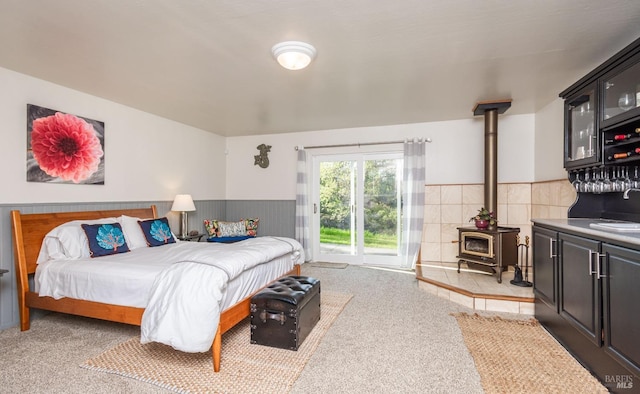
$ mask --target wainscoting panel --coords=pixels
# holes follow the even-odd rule
[[[295,200],[226,200],[226,220],[233,221],[243,218],[259,218],[258,236],[270,235],[294,238],[295,234]]]

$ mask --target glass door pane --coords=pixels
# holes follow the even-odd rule
[[[400,209],[401,190],[400,183],[401,179],[402,159],[379,159],[377,160],[365,160],[364,165],[364,197],[363,206],[364,228],[364,255],[384,255],[393,256],[397,255],[401,221],[400,216]]]
[[[576,161],[590,161],[596,158],[597,150],[597,136],[595,128],[595,89],[590,89],[583,94],[567,102],[567,110],[569,111],[568,122],[567,159],[569,162]]]
[[[357,234],[356,227],[356,189],[357,161],[345,160],[343,161],[321,161],[319,165],[319,194],[320,254],[355,255]]]
[[[640,106],[640,62],[633,60],[637,63],[621,71],[616,70],[614,74],[611,73],[604,78],[603,103],[603,120],[607,124],[609,124],[608,120],[619,116],[626,118],[623,114]]]

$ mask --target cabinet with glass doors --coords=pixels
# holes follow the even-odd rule
[[[593,83],[577,94],[565,100],[565,126],[566,130],[565,137],[565,167],[569,168],[590,166],[600,162],[599,138],[599,133],[597,133],[596,102],[596,84]]]

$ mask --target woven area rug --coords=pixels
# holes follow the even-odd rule
[[[220,373],[213,373],[211,353],[183,353],[161,344],[154,343],[141,345],[138,337],[126,341],[85,362],[80,367],[119,375],[147,382],[179,393],[284,393],[288,392],[327,331],[352,297],[352,295],[325,291],[321,292],[321,319],[305,339],[298,351],[294,351],[250,344],[250,328],[248,318],[223,335]]]
[[[485,393],[569,393],[608,393],[607,389],[581,365],[549,334],[545,331],[535,319],[523,320],[510,320],[497,317],[484,317],[477,314],[472,315],[461,313],[454,314],[461,329],[465,343],[473,358],[480,376]]]

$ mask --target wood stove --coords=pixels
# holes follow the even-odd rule
[[[518,235],[520,228],[498,227],[491,229],[481,230],[474,227],[468,228],[460,227],[458,242],[459,247],[458,256],[458,274],[463,261],[471,268],[498,275],[498,283],[502,283],[502,272],[508,269],[508,265],[517,265],[518,249]],[[498,115],[504,113],[511,105],[511,99],[498,101],[482,102],[477,103],[473,111],[474,115],[484,115],[485,134],[484,175],[484,208],[498,216],[497,211],[497,125]]]
[[[461,265],[464,261],[469,268],[486,272],[497,275],[498,284],[502,282],[502,272],[507,270],[509,265],[514,266],[517,264],[518,252],[518,239],[519,228],[509,227],[498,227],[494,229],[480,230],[475,227],[458,227],[458,234],[458,272],[459,274]]]

